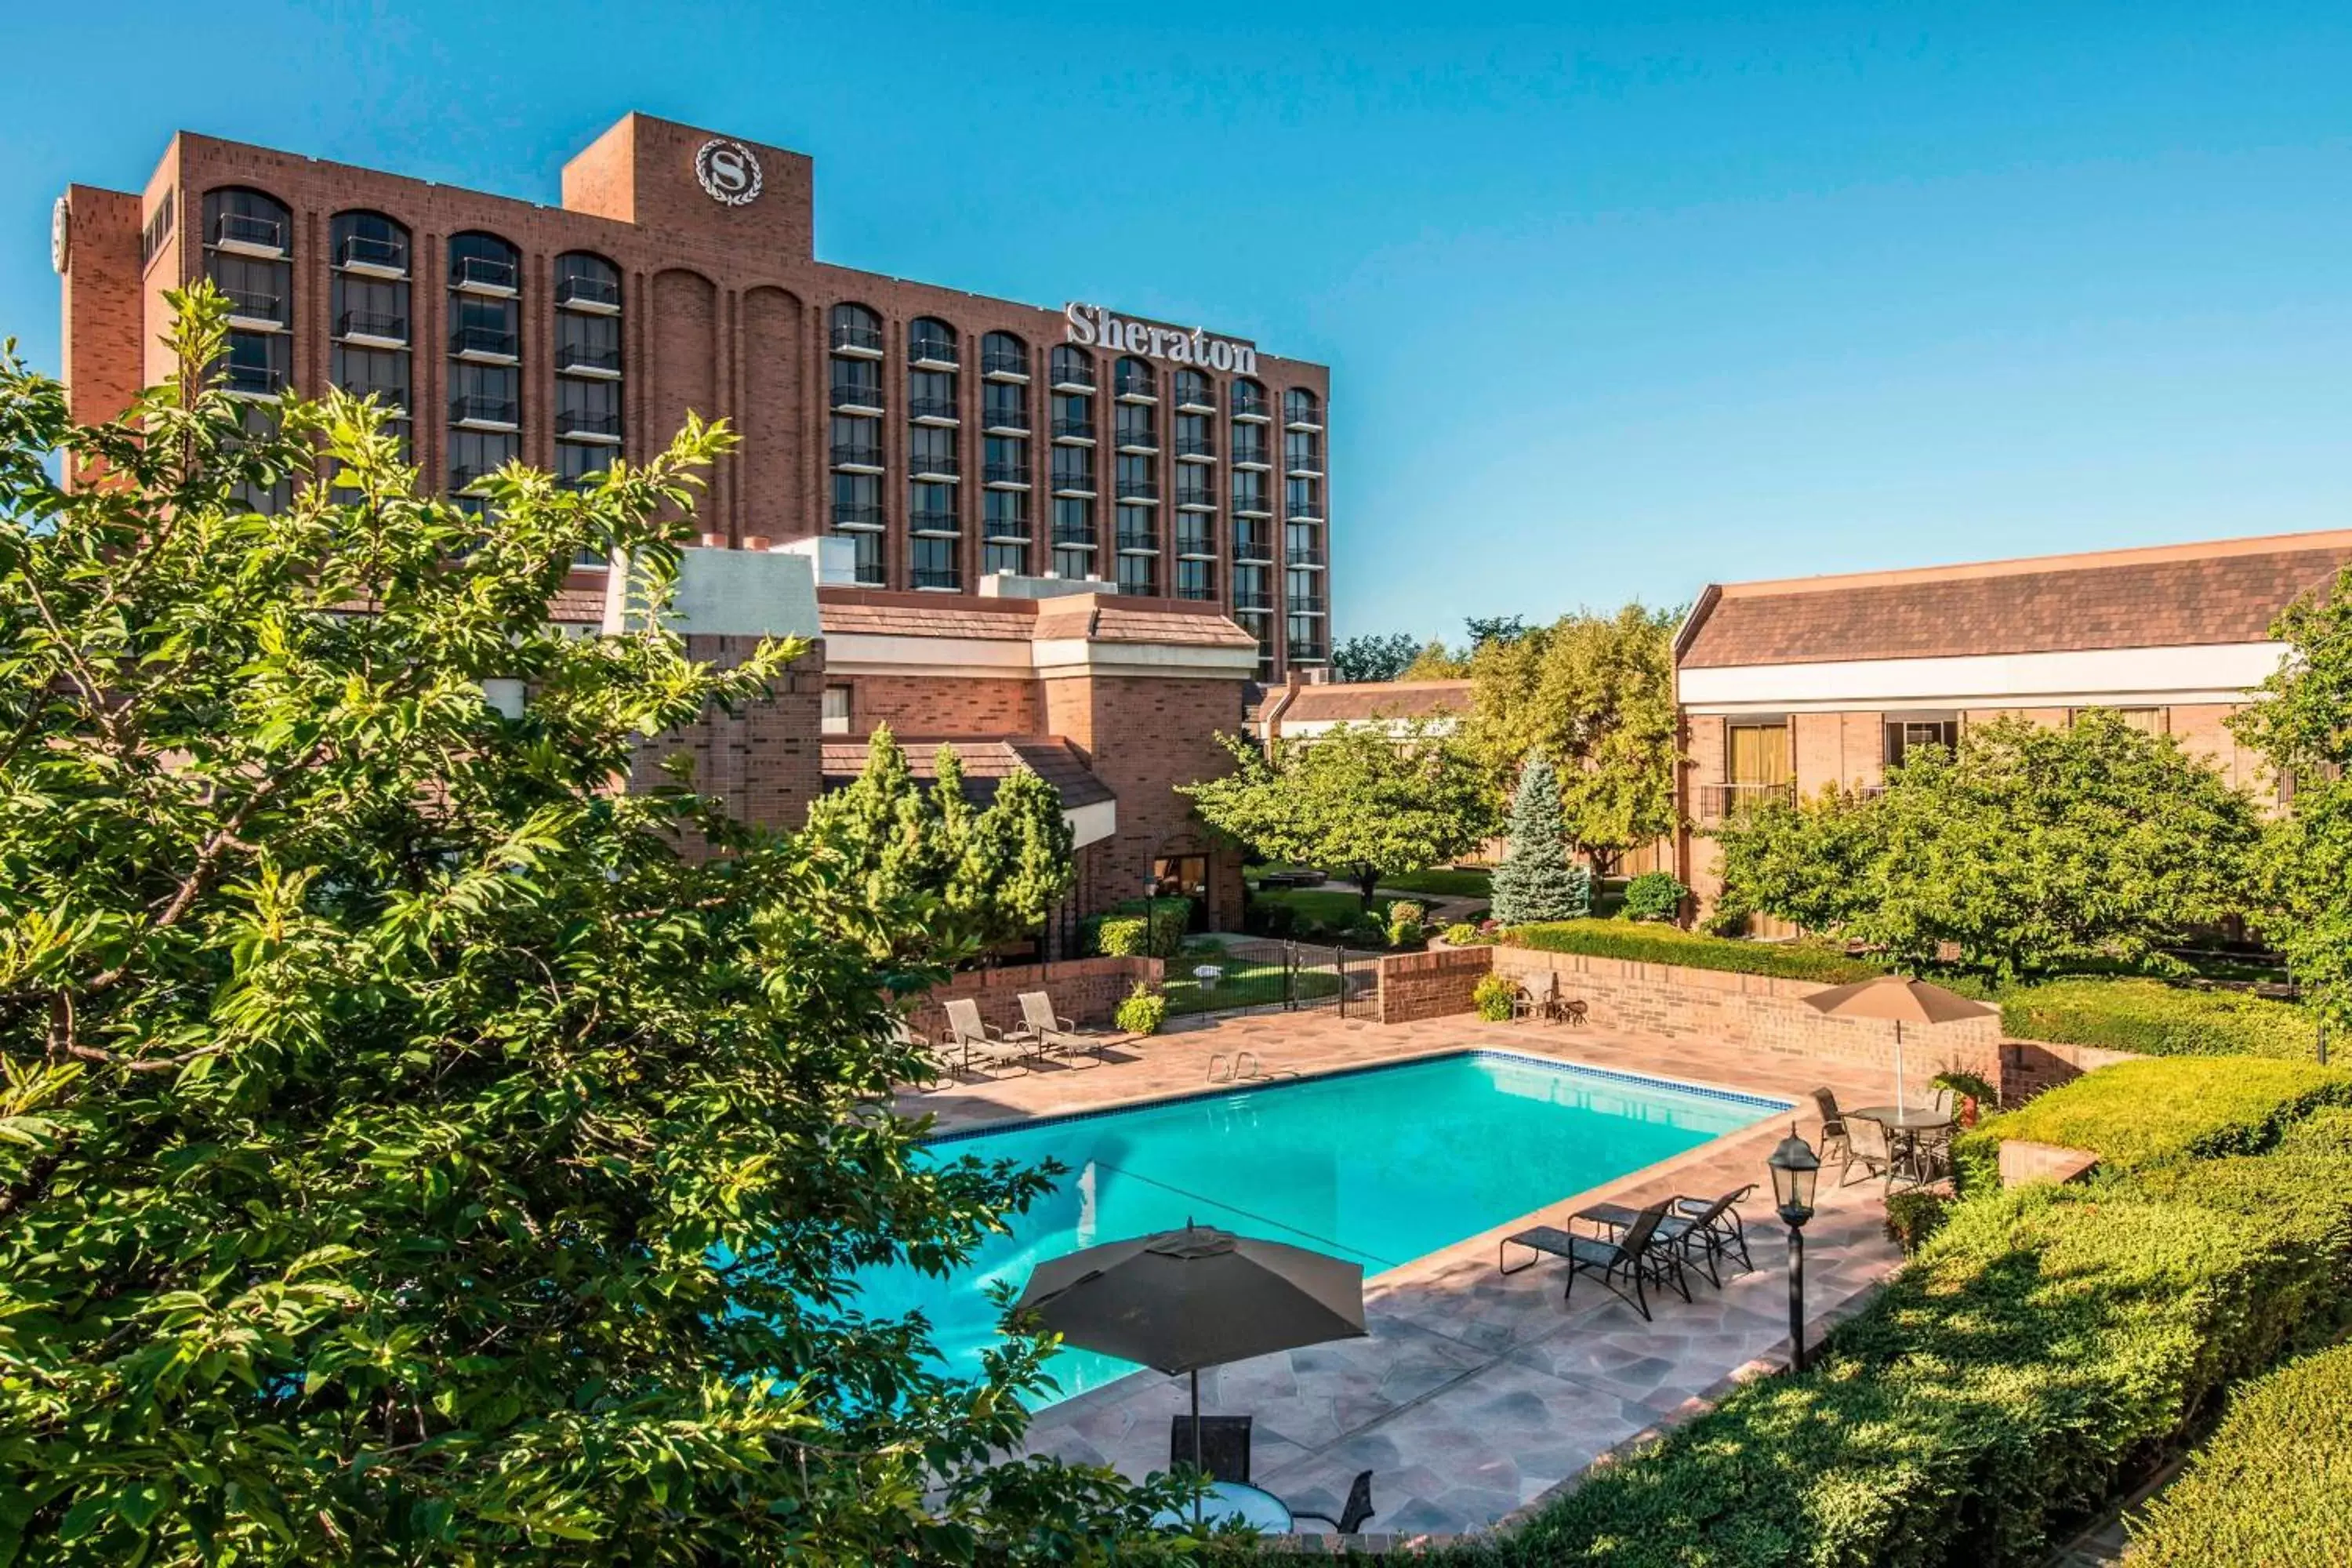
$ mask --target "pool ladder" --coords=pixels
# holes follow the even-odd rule
[[[1229,1058],[1223,1052],[1213,1055],[1206,1075],[1206,1081],[1213,1084],[1273,1081],[1281,1079],[1294,1079],[1299,1076],[1294,1069],[1281,1069],[1269,1073],[1255,1051],[1240,1050]]]

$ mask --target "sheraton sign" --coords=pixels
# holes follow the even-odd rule
[[[1066,340],[1073,343],[1223,372],[1254,375],[1258,369],[1255,347],[1228,339],[1212,337],[1200,329],[1188,331],[1122,320],[1097,306],[1075,301],[1066,305]]]

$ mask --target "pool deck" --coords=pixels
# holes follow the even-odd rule
[[[1767,1120],[1367,1279],[1367,1337],[1255,1359],[1202,1373],[1202,1411],[1254,1416],[1253,1481],[1297,1506],[1336,1514],[1356,1472],[1372,1469],[1377,1513],[1367,1531],[1397,1540],[1484,1531],[1575,1479],[1602,1453],[1702,1408],[1700,1402],[1788,1360],[1786,1230],[1772,1215],[1765,1156],[1788,1130],[1788,1118]],[[1255,1051],[1268,1068],[1310,1074],[1481,1047],[1801,1102],[1794,1119],[1810,1139],[1818,1128],[1807,1093],[1826,1083],[1850,1106],[1893,1099],[1883,1074],[1856,1066],[1616,1036],[1602,1028],[1537,1024],[1490,1025],[1465,1016],[1390,1026],[1322,1011],[1236,1016],[1116,1047],[1108,1065],[952,1084],[901,1100],[950,1131],[1199,1092],[1213,1055]],[[1562,1267],[1549,1261],[1503,1279],[1496,1268],[1500,1237],[1604,1198],[1639,1205],[1672,1193],[1716,1194],[1752,1181],[1759,1192],[1740,1205],[1756,1268],[1713,1288],[1695,1274],[1690,1305],[1670,1292],[1653,1298],[1651,1323],[1588,1278],[1564,1305]],[[1043,1410],[1033,1424],[1029,1448],[1139,1476],[1168,1467],[1169,1418],[1188,1407],[1186,1380],[1143,1372]],[[1809,1337],[1859,1306],[1900,1260],[1882,1231],[1881,1185],[1870,1180],[1835,1188],[1827,1172],[1806,1237]]]

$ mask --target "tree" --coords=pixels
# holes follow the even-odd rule
[[[1626,852],[1674,831],[1676,721],[1671,646],[1674,616],[1633,604],[1610,617],[1580,613],[1508,640],[1487,639],[1473,657],[1472,716],[1465,736],[1501,790],[1530,753],[1543,755],[1558,771],[1568,840],[1605,872]]]
[[[1043,1173],[927,1158],[920,1127],[881,1110],[926,1064],[897,1037],[883,974],[841,934],[894,918],[798,838],[734,824],[688,788],[616,793],[640,744],[719,706],[758,703],[799,648],[766,642],[731,669],[698,663],[661,626],[594,640],[559,636],[546,608],[580,551],[628,552],[632,593],[652,611],[667,600],[700,471],[731,438],[691,418],[670,448],[577,493],[516,466],[489,483],[488,520],[424,499],[378,405],[289,399],[256,424],[216,384],[227,309],[210,286],[179,298],[178,374],[110,426],[73,427],[59,386],[0,357],[0,1558],[62,1563],[1103,1561],[1153,1504],[1102,1471],[989,1459],[1022,1431],[1016,1392],[1037,1382],[1039,1341],[1011,1337],[972,1383],[944,1376],[919,1322],[864,1317],[852,1278],[877,1264],[948,1268],[1045,1188]],[[484,700],[489,679],[530,683],[519,719]],[[236,498],[291,479],[292,503],[264,516]],[[94,480],[68,493],[48,476],[53,462]]]
[[[905,752],[886,725],[870,735],[866,764],[851,785],[821,797],[810,809],[807,834],[814,848],[834,859],[874,909],[895,911],[897,918],[863,933],[876,959],[893,962],[944,942],[982,949],[1018,940],[1038,930],[1074,879],[1073,839],[1055,788],[1025,767],[1002,780],[989,806],[975,812],[964,794],[961,760],[950,745],[938,747],[935,782],[927,789],[917,784]]]
[[[2283,955],[2323,1016],[2342,1028],[2352,1026],[2352,781],[2346,776],[2352,761],[2352,571],[2345,571],[2325,591],[2306,595],[2279,615],[2270,635],[2290,649],[2280,668],[2263,683],[2259,700],[2236,715],[2231,724],[2240,740],[2264,754],[2284,785],[2290,809],[2266,828],[2259,865],[2262,933]]]
[[[1908,752],[1874,799],[1833,791],[1803,804],[1761,805],[1720,830],[1723,874],[1738,905],[1878,944],[1908,968],[1935,966],[1946,943],[1958,947],[1960,965],[2005,978],[2106,960],[2166,967],[2162,948],[2191,929],[2244,910],[2258,825],[2252,800],[2171,737],[2146,734],[2108,711],[2088,711],[2063,729],[2011,718],[1968,729],[1956,753],[1933,745]]]
[[[1367,912],[1381,877],[1423,869],[1466,853],[1491,836],[1495,824],[1490,791],[1475,763],[1453,742],[1416,723],[1399,726],[1340,724],[1315,738],[1277,741],[1269,754],[1241,736],[1219,737],[1238,765],[1226,776],[1178,786],[1207,823],[1268,858],[1342,870],[1356,883]]]
[[[1331,651],[1330,665],[1336,679],[1345,682],[1381,682],[1396,679],[1420,649],[1412,636],[1402,632],[1384,635],[1356,635],[1338,643]]]
[[[1506,925],[1580,918],[1591,912],[1591,880],[1584,868],[1570,863],[1558,781],[1550,763],[1539,754],[1529,757],[1521,772],[1508,823],[1507,851],[1492,878],[1492,918]]]
[[[1440,639],[1433,639],[1417,652],[1397,679],[1404,681],[1455,680],[1467,679],[1471,669],[1470,656],[1465,652],[1455,652]]]
[[[1491,644],[1506,645],[1517,642],[1530,633],[1522,616],[1473,616],[1465,618],[1465,627],[1473,654]]]

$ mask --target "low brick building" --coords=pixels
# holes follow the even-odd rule
[[[1832,784],[1869,792],[1911,745],[1957,743],[1969,726],[2008,714],[2061,725],[2086,708],[2112,709],[2143,728],[2174,735],[2232,782],[2274,797],[2282,785],[2227,729],[2227,720],[2278,666],[2284,650],[2268,634],[2279,611],[2352,563],[2352,530],[1792,580],[1710,585],[1702,592],[1674,645],[1685,754],[1679,794],[1687,827],[1675,845],[1676,873],[1706,901],[1720,887],[1709,830],[1750,801],[1811,795]]]
[[[1251,731],[1261,741],[1311,739],[1342,724],[1383,724],[1400,730],[1418,723],[1434,733],[1450,733],[1471,710],[1471,684],[1467,679],[1360,682],[1303,682],[1295,676],[1286,684],[1266,688],[1253,705],[1249,715]]]

